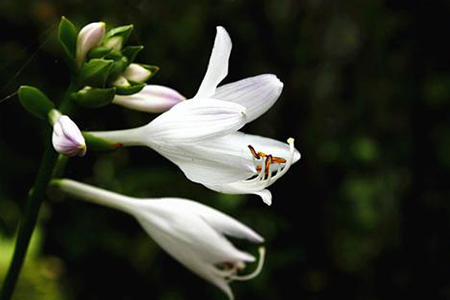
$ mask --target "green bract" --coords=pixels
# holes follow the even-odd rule
[[[59,24],[58,33],[58,39],[65,53],[69,58],[74,59],[76,54],[77,32],[77,31],[75,27],[69,20],[64,17],[63,16]]]
[[[128,46],[121,50],[122,55],[123,55],[128,58],[129,62],[134,62],[135,59],[137,55],[144,47],[142,46]]]
[[[112,151],[123,146],[122,144],[118,143],[113,143],[105,139],[100,138],[96,137],[91,134],[86,132],[82,132],[84,138],[86,143],[86,146],[92,151]]]
[[[88,59],[100,58],[104,58],[107,55],[112,51],[112,49],[104,46],[98,46],[100,47],[96,47],[89,51],[88,56],[87,54]]]
[[[108,78],[108,82],[114,82],[122,73],[129,64],[127,57],[121,56],[120,58],[113,62]]]
[[[82,85],[86,85],[96,87],[104,87],[109,74],[113,65],[114,60],[98,59],[92,59],[83,65],[80,71],[79,80]]]
[[[125,44],[134,27],[132,26],[134,25],[125,25],[127,26],[122,26],[114,28],[109,31],[105,34],[103,45],[107,47],[111,48],[115,50],[119,50],[122,49],[123,44]]]
[[[38,117],[42,119],[48,119],[48,114],[51,110],[55,108],[55,107],[52,101],[48,99],[48,97],[38,89],[34,87],[30,86],[21,86],[18,91],[18,94],[20,102],[27,111]]]
[[[137,93],[142,90],[145,86],[145,83],[141,83],[135,84],[131,82],[129,86],[116,86],[116,94],[121,95],[131,95]]]
[[[100,107],[105,106],[111,103],[115,95],[116,91],[116,87],[108,88],[95,88],[87,86],[81,90],[76,93],[72,94],[72,98],[74,102],[81,106],[89,108],[96,108]]]

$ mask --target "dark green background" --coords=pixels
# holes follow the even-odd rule
[[[450,125],[449,111],[450,83],[450,1],[385,1],[267,0],[201,1],[176,0],[168,1],[51,1],[1,0],[0,7],[0,98],[8,97],[21,83],[37,86],[54,99],[60,98],[68,81],[68,74],[55,38],[57,22],[63,14],[80,27],[90,22],[104,20],[110,27],[133,23],[136,29],[130,40],[130,44],[142,44],[146,47],[137,60],[158,65],[162,68],[152,82],[173,87],[188,97],[194,95],[205,72],[217,25],[223,25],[230,33],[233,43],[228,82],[263,73],[275,73],[286,84],[281,98],[268,113],[245,127],[243,131],[283,140],[293,136],[303,157],[273,188],[274,204],[267,208],[257,196],[229,196],[215,193],[188,181],[179,169],[148,149],[131,148],[104,155],[93,153],[71,160],[66,176],[130,195],[141,197],[177,196],[198,200],[238,218],[266,237],[268,252],[266,267],[258,278],[249,282],[232,284],[237,299],[409,299],[450,299],[450,221],[449,217]],[[221,292],[191,273],[165,254],[143,231],[132,218],[119,212],[53,195],[42,208],[40,224],[41,243],[24,270],[15,299],[225,299]],[[0,278],[4,272],[11,253],[2,243],[10,244],[42,152],[41,134],[45,125],[25,112],[14,96],[0,103]],[[146,124],[153,116],[114,107],[80,111],[73,117],[83,130],[119,129]]]

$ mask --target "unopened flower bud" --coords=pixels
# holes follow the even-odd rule
[[[77,41],[76,58],[78,66],[81,66],[85,59],[88,52],[93,48],[99,46],[104,36],[105,32],[105,22],[97,22],[95,23],[91,23],[87,25],[81,29],[78,35]]]
[[[142,83],[146,81],[151,77],[152,73],[151,71],[138,64],[134,63],[132,63],[124,70],[123,75],[124,77],[130,81]]]
[[[164,86],[156,85],[146,85],[141,91],[135,94],[127,96],[116,95],[113,100],[113,103],[119,105],[123,106],[127,108],[145,112],[160,113],[169,110],[170,108],[184,100],[186,98],[173,89]]]
[[[123,43],[123,38],[120,36],[116,36],[109,38],[105,43],[105,47],[107,47],[111,49],[119,51],[120,50],[121,50]]]
[[[49,119],[53,126],[52,144],[55,150],[59,153],[70,157],[75,156],[84,156],[86,152],[86,145],[85,140],[81,132],[76,124],[67,116],[62,114],[56,110],[52,110],[49,114]]]
[[[127,79],[123,76],[119,76],[112,84],[114,85],[112,86],[121,87],[129,87],[130,85],[130,84]]]

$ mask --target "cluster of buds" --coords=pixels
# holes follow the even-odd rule
[[[239,132],[241,128],[267,111],[278,100],[284,85],[274,74],[263,74],[219,86],[228,73],[228,62],[232,48],[231,39],[223,27],[217,27],[217,33],[206,73],[195,96],[187,99],[175,90],[164,86],[147,84],[148,80],[159,70],[156,66],[134,63],[143,46],[125,46],[133,29],[132,25],[117,27],[107,31],[103,22],[92,23],[77,31],[71,22],[63,18],[59,27],[59,39],[75,79],[67,99],[84,108],[95,108],[113,104],[136,110],[161,114],[146,125],[136,128],[112,131],[94,132],[81,132],[75,123],[43,93],[34,87],[22,86],[19,91],[19,98],[23,106],[34,115],[48,121],[53,129],[52,143],[55,150],[64,156],[84,156],[87,150],[110,150],[125,146],[148,146],[178,166],[191,181],[199,183],[212,190],[230,194],[256,194],[269,206],[272,202],[272,194],[267,188],[287,172],[290,166],[300,159],[300,153],[295,149],[292,137],[285,143],[268,138]],[[170,198],[138,200],[66,179],[53,180],[53,186],[70,195],[92,202],[121,210],[134,216],[148,234],[176,259],[195,273],[222,289],[229,297],[234,298],[227,282],[234,280],[246,280],[252,278],[261,271],[265,251],[260,249],[260,260],[255,272],[247,275],[240,274],[247,263],[255,261],[255,257],[234,247],[225,235],[243,238],[256,243],[262,243],[264,239],[247,226],[228,216],[190,200]]]

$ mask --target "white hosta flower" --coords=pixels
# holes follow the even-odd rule
[[[94,22],[96,23],[91,23],[83,27],[78,34],[76,50],[76,59],[78,66],[81,66],[85,59],[88,52],[93,48],[99,46],[104,36],[105,32],[105,22]]]
[[[125,96],[119,95],[115,96],[112,103],[131,109],[147,112],[155,113],[159,113],[164,112],[170,109],[170,108],[184,100],[186,98],[173,89],[164,86],[156,85],[146,85],[140,92],[130,95]]]
[[[142,145],[150,147],[179,166],[188,178],[209,188],[221,192],[235,194],[246,194],[250,193],[260,195],[266,204],[270,204],[272,198],[270,192],[266,189],[286,172],[292,164],[299,160],[301,154],[294,148],[293,139],[287,144],[271,139],[242,133],[237,131],[221,132],[204,139],[192,141],[186,140],[182,143],[171,143],[162,139],[157,141],[146,133],[143,129],[135,129],[105,133],[91,133],[97,136],[109,139],[113,142],[125,145]],[[246,123],[250,122],[257,118],[269,109],[279,97],[283,88],[283,84],[275,75],[266,74],[248,78],[218,87],[216,86],[226,77],[228,70],[228,61],[232,47],[230,38],[224,28],[217,26],[217,33],[209,63],[205,76],[195,97],[182,103],[194,103],[210,101],[216,99],[230,103],[235,103],[246,107]],[[180,132],[185,131],[186,123],[178,122]],[[197,128],[200,132],[205,128]],[[171,109],[178,108],[179,104]]]
[[[49,114],[49,120],[53,126],[52,143],[55,150],[59,153],[70,157],[75,156],[84,156],[86,152],[86,145],[85,140],[81,132],[76,124],[67,116],[62,114],[56,110],[52,110]]]
[[[90,202],[108,206],[125,212],[134,216],[148,234],[168,253],[186,267],[204,279],[212,283],[224,291],[230,299],[234,298],[228,283],[233,280],[247,280],[253,278],[261,271],[264,257],[264,249],[260,248],[261,257],[257,269],[250,275],[238,275],[238,272],[244,270],[246,263],[255,261],[255,257],[250,254],[237,249],[224,235],[245,239],[255,243],[263,243],[263,238],[251,229],[238,221],[216,210],[191,200],[176,198],[146,199],[137,199],[121,195],[67,179],[53,181],[53,185],[68,194]]]
[[[151,71],[147,70],[147,69],[140,65],[135,63],[132,63],[124,70],[123,75],[126,79],[133,82],[137,82],[139,83],[147,81],[150,76],[152,75]]]

